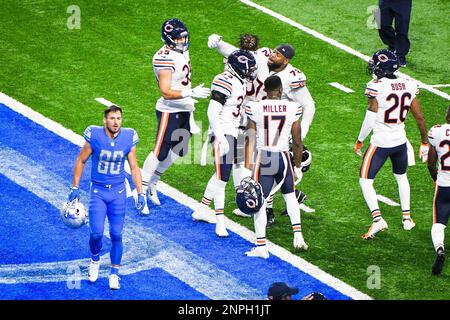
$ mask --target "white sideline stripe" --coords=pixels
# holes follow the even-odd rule
[[[348,46],[341,43],[318,32],[314,30],[300,24],[284,16],[265,7],[248,0],[239,0],[240,2],[263,12],[300,30],[332,45],[365,61],[369,61],[370,57],[359,52],[353,49]],[[420,87],[441,97],[445,99],[450,100],[450,95],[444,92],[438,90],[433,87],[411,77],[401,72],[397,72],[399,76],[404,78],[413,80],[417,82]]]
[[[438,84],[434,85],[430,85],[431,87],[435,88],[450,87],[450,84]]]
[[[400,206],[400,204],[382,195],[377,194],[377,199],[382,202],[390,206]]]
[[[102,97],[98,97],[100,98],[95,98],[95,100],[103,105],[107,106],[108,107],[112,105],[114,105],[114,103],[110,102],[112,101],[107,100]]]
[[[316,266],[297,256],[285,249],[268,241],[268,247],[270,252],[304,272],[309,274],[315,278],[333,288],[355,300],[372,300],[372,298],[322,270]],[[19,113],[50,130],[69,141],[81,147],[83,144],[84,139],[72,131],[34,111],[20,102],[0,92],[0,103],[4,104],[13,110]],[[159,185],[162,192],[194,210],[195,209],[204,208],[201,203],[189,197],[183,193],[160,181]],[[254,243],[256,239],[255,233],[244,227],[225,217],[226,223],[228,228],[245,239]]]
[[[333,82],[328,84],[334,87],[347,93],[352,93],[355,91],[347,87],[336,82]]]

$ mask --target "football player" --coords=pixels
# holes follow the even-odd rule
[[[253,55],[247,51],[241,50],[236,50],[228,56],[226,67],[226,71],[216,76],[213,80],[211,88],[212,94],[208,109],[208,118],[210,127],[209,132],[213,147],[215,172],[210,179],[206,188],[202,201],[207,207],[214,199],[216,228],[216,234],[221,237],[227,237],[228,233],[225,226],[224,215],[225,188],[230,176],[233,164],[236,159],[238,130],[243,112],[242,107],[245,98],[247,81],[252,81],[256,74],[256,63]],[[197,210],[192,215],[193,219],[214,222],[214,217],[210,217],[207,210]]]
[[[299,120],[302,114],[302,107],[297,103],[282,99],[282,83],[281,78],[275,75],[267,78],[264,83],[267,94],[267,100],[256,102],[248,102],[245,111],[248,117],[247,131],[248,137],[245,156],[246,168],[250,169],[255,145],[255,130],[257,155],[252,178],[261,185],[264,198],[268,198],[274,186],[279,187],[283,195],[291,222],[294,235],[293,245],[295,249],[307,249],[308,247],[303,238],[301,226],[300,209],[295,193],[295,178],[301,179],[302,175],[301,164],[303,147],[301,137],[301,128]],[[256,247],[250,251],[246,252],[247,256],[254,257],[268,258],[269,254],[266,245],[266,229],[267,217],[264,203],[260,210],[254,216],[255,233],[257,238]],[[291,162],[289,152],[289,140],[292,135],[293,145],[294,168]]]
[[[179,157],[187,154],[189,142],[194,123],[193,116],[195,98],[207,98],[210,93],[210,88],[204,88],[203,84],[191,89],[191,67],[189,55],[189,32],[184,23],[175,18],[164,21],[161,31],[164,46],[153,55],[153,68],[160,91],[161,97],[156,104],[156,115],[158,122],[158,129],[154,149],[147,157],[144,163],[143,169],[144,187],[147,183],[147,195],[155,205],[160,205],[156,190],[156,186],[161,176]]]
[[[282,99],[287,99],[299,103],[303,108],[304,112],[302,118],[302,139],[305,139],[313,119],[315,111],[315,103],[306,85],[306,77],[304,73],[290,64],[290,60],[295,56],[295,50],[290,44],[281,44],[273,50],[265,47],[253,51],[257,62],[258,68],[257,77],[247,89],[247,101],[260,101],[267,98],[266,92],[264,88],[264,82],[267,77],[271,75],[276,75],[280,77],[283,87]],[[216,48],[225,58],[235,47],[224,41],[220,35],[213,34],[209,36],[208,43],[209,48]],[[273,194],[267,200],[266,208],[268,219],[268,226],[274,225],[275,217],[273,211]],[[259,42],[257,38],[251,39],[252,35],[245,35],[241,38],[240,45],[252,47],[255,49],[259,46]],[[246,216],[237,210],[235,210],[236,215]]]
[[[136,157],[136,145],[139,140],[136,130],[129,128],[122,128],[122,111],[120,107],[113,105],[105,109],[103,121],[104,126],[89,126],[84,132],[85,142],[75,163],[72,186],[68,198],[69,202],[80,198],[79,184],[85,164],[89,157],[92,157],[91,184],[89,207],[90,241],[91,261],[89,267],[88,280],[93,283],[97,280],[100,266],[100,256],[105,220],[108,216],[110,237],[112,245],[110,253],[111,265],[111,272],[109,278],[109,285],[111,289],[120,289],[119,269],[123,252],[122,237],[126,208],[126,195],[124,162],[127,158],[131,169],[132,178],[138,193],[137,209],[142,212],[145,206],[146,199],[142,189],[142,183],[141,172]]]
[[[367,233],[363,235],[363,239],[372,239],[377,232],[388,228],[386,221],[382,218],[373,184],[376,175],[387,159],[391,158],[393,173],[398,185],[401,207],[403,213],[402,220],[404,230],[411,230],[415,225],[410,213],[410,187],[406,172],[408,163],[407,142],[404,123],[410,109],[417,123],[421,136],[422,143],[419,152],[419,157],[424,160],[428,152],[428,143],[425,122],[417,96],[419,89],[418,84],[412,80],[398,78],[394,73],[399,67],[397,56],[392,52],[384,49],[375,52],[368,64],[368,70],[377,77],[369,82],[364,93],[368,98],[368,109],[353,151],[361,157],[361,148],[366,137],[373,131],[369,146],[365,153],[360,170],[360,185],[364,197],[372,216],[373,222]]]
[[[450,105],[447,110],[446,119],[446,124],[433,126],[428,133],[428,137],[431,145],[428,155],[428,168],[431,176],[435,184],[435,194],[433,204],[433,223],[431,233],[433,243],[436,253],[436,259],[432,269],[432,275],[439,275],[442,271],[445,259],[444,246],[444,231],[447,225],[450,214]],[[435,168],[438,162],[438,169]]]

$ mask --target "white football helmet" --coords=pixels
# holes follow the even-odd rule
[[[73,229],[77,229],[84,225],[88,223],[89,219],[88,216],[87,211],[82,203],[76,199],[71,202],[65,202],[60,212],[60,216],[64,224]]]

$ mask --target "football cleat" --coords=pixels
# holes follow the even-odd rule
[[[92,283],[96,282],[98,278],[100,265],[100,261],[95,261],[91,260],[88,271],[88,280]]]
[[[299,250],[306,250],[308,249],[308,245],[305,242],[303,236],[301,232],[295,232],[294,234],[294,238],[293,243],[294,249]]]
[[[375,222],[373,222],[367,233],[362,236],[363,239],[368,240],[372,239],[376,236],[374,235],[380,231],[383,231],[389,228],[386,222],[382,217],[379,221]]]
[[[156,185],[152,184],[151,183],[147,191],[147,198],[149,198],[153,204],[158,206],[160,205],[160,201],[158,197],[157,192]]]
[[[197,210],[192,213],[192,219],[196,221],[202,221],[214,224],[215,222],[216,224],[216,216],[214,212],[210,212],[202,210]]]
[[[439,247],[437,251],[436,259],[432,267],[432,275],[437,275],[441,274],[445,260],[445,255],[444,251],[442,247]]]
[[[273,210],[273,208],[266,208],[267,222],[267,227],[271,227],[275,222],[275,218]]]
[[[265,259],[268,259],[270,255],[266,247],[267,246],[258,246],[256,247],[255,247],[251,250],[246,252],[245,254],[249,257],[257,257]]]
[[[243,212],[238,208],[233,210],[233,214],[238,215],[236,216],[244,217],[249,218],[247,217],[252,217],[252,215],[247,214]]]
[[[226,228],[224,218],[224,216],[222,215],[216,217],[216,222],[215,231],[217,236],[222,237],[228,237],[229,235]]]
[[[403,229],[406,230],[410,230],[415,227],[416,224],[415,223],[412,219],[404,219],[403,222]]]
[[[109,277],[109,285],[110,289],[115,290],[121,289],[120,288],[120,278],[119,276],[115,274],[111,274]]]

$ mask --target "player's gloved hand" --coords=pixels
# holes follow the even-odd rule
[[[79,200],[80,198],[80,192],[78,187],[73,186],[70,188],[70,192],[68,196],[68,201],[71,202],[76,199]]]
[[[357,155],[361,157],[362,155],[361,149],[363,145],[363,142],[358,140],[355,142],[354,151]]]
[[[198,98],[205,98],[209,97],[210,93],[210,89],[204,87],[204,83],[203,83],[192,89],[185,89],[181,91],[181,94],[183,98],[187,97]]]
[[[302,180],[303,172],[301,168],[302,167],[298,167],[294,166],[294,172],[296,177],[298,181],[301,181]]]
[[[229,149],[229,144],[225,136],[221,136],[219,137],[215,137],[217,138],[217,142],[219,151],[219,155],[222,157],[224,155],[228,153]]]
[[[219,42],[221,41],[222,37],[222,36],[215,34],[211,34],[208,38],[208,48],[215,48],[217,47]]]
[[[136,204],[136,208],[141,214],[145,207],[146,197],[145,193],[140,193],[139,192],[138,197]]]
[[[429,144],[427,143],[421,143],[419,150],[419,158],[423,161],[421,162],[426,162],[428,159]]]

